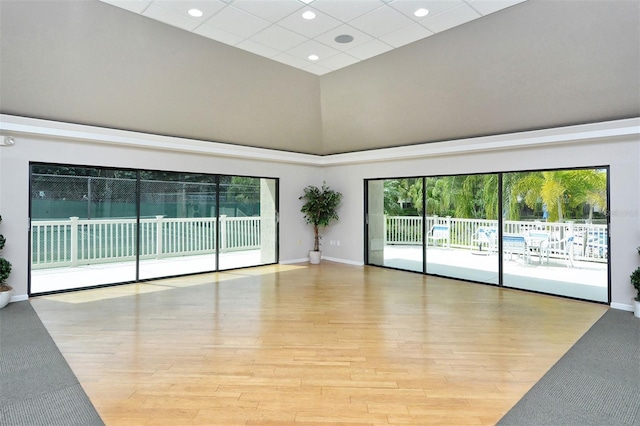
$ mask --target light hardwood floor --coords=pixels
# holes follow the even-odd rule
[[[30,300],[107,425],[302,425],[320,424],[377,425],[494,425],[606,310],[606,306],[398,271],[325,262],[321,265],[278,265],[34,298]]]

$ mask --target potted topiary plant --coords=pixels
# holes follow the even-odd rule
[[[0,258],[0,309],[6,306],[9,302],[13,291],[12,287],[5,283],[10,274],[11,270],[11,263],[7,260],[1,257]],[[4,247],[6,240],[4,236],[0,234],[0,250]],[[2,218],[0,215],[0,222],[2,222]]]
[[[313,226],[314,234],[314,248],[309,253],[310,264],[319,264],[321,259],[320,242],[321,236],[319,232],[321,227],[323,228],[329,225],[332,220],[338,220],[339,218],[336,210],[342,199],[342,194],[336,191],[331,189],[324,182],[321,188],[311,185],[304,188],[304,194],[298,198],[305,201],[300,211],[304,214],[305,222]]]
[[[633,271],[630,277],[631,284],[635,288],[636,294],[634,301],[634,316],[640,318],[640,266]],[[637,247],[638,254],[640,254],[640,247]]]

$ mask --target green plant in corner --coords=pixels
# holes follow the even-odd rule
[[[7,280],[10,274],[12,265],[9,261],[2,257],[0,257],[0,292],[11,291],[13,288],[6,284],[6,280]],[[4,247],[6,240],[4,236],[0,234],[0,251]],[[2,222],[2,218],[0,215],[0,222]]]
[[[342,199],[342,194],[336,191],[331,189],[324,182],[321,188],[311,185],[304,188],[304,194],[298,198],[305,201],[301,209],[306,223],[312,225],[314,232],[314,246],[313,251],[320,251],[320,228],[324,228],[330,224],[332,220],[338,220],[339,218],[336,210]]]
[[[639,267],[634,271],[633,271],[630,277],[631,283],[633,287],[634,287],[636,291],[636,295],[635,300],[636,302],[640,302],[640,267]],[[640,247],[637,248],[638,254],[640,254]]]

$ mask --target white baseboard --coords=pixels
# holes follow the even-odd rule
[[[323,256],[322,258],[326,260],[334,262],[341,263],[358,266],[363,266],[364,264],[363,262],[359,262],[343,259]]]
[[[309,258],[307,257],[305,258],[293,259],[283,260],[279,261],[279,264],[283,264],[283,265],[299,263],[309,262]]]
[[[615,303],[611,303],[610,306],[611,308],[621,310],[633,312],[634,310],[634,308],[632,304],[626,305],[628,304]]]
[[[28,300],[28,298],[29,298],[27,294],[22,294],[24,295],[15,295],[11,297],[10,303],[12,302],[16,302]]]
[[[363,262],[359,262],[343,259],[323,256],[322,259],[334,262],[358,266],[363,266],[364,264]],[[305,258],[295,259],[281,260],[279,263],[284,265],[289,264],[302,263],[309,262],[309,257]]]

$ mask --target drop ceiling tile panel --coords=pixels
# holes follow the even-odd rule
[[[359,59],[364,60],[378,55],[384,53],[393,49],[391,45],[385,43],[377,39],[374,39],[370,41],[345,52]]]
[[[304,4],[297,0],[234,0],[233,6],[273,23],[275,23],[305,6]]]
[[[207,25],[216,27],[223,30],[241,37],[246,38],[264,29],[270,25],[268,21],[243,11],[232,6],[227,6],[206,22]]]
[[[281,53],[280,51],[253,41],[249,39],[247,39],[235,45],[235,47],[245,50],[250,52],[267,58],[271,58]]]
[[[360,59],[354,57],[345,53],[340,53],[327,59],[318,61],[317,65],[327,68],[331,70],[335,70],[346,67],[355,63],[360,62]]]
[[[384,42],[396,48],[397,48],[416,41],[428,37],[434,33],[417,23],[413,24],[379,38]]]
[[[311,38],[313,38],[334,28],[340,25],[341,22],[318,10],[308,7],[299,10],[278,22],[278,25],[302,35]],[[311,11],[315,13],[316,17],[310,20],[303,18],[302,14],[307,11]]]
[[[161,22],[186,30],[191,31],[201,24],[201,21],[195,18],[192,18],[187,15],[183,15],[161,7],[154,3],[153,3],[144,11],[143,15]]]
[[[200,22],[203,22],[221,10],[226,6],[226,3],[220,0],[156,0],[152,2],[153,6],[157,6],[170,11],[179,15],[194,19]],[[193,18],[187,12],[192,9],[199,9],[203,14],[203,16],[199,18]]]
[[[375,38],[380,37],[407,26],[411,25],[414,21],[391,7],[382,7],[368,13],[353,20],[349,24],[352,26]]]
[[[292,48],[285,52],[290,55],[298,58],[304,60],[310,60],[307,58],[311,55],[316,55],[322,60],[333,56],[339,53],[339,51],[330,47],[320,43],[313,40],[310,40]]]
[[[463,0],[395,0],[388,5],[415,21],[420,21],[436,15],[463,4]],[[414,12],[420,8],[428,9],[429,13],[424,17],[415,17]]]
[[[229,45],[234,46],[241,42],[243,38],[234,34],[232,34],[218,28],[204,24],[194,30],[193,32],[204,37],[212,39]]]
[[[482,15],[487,15],[511,6],[524,2],[526,0],[467,0],[468,4]]]
[[[100,0],[100,1],[241,49],[320,75],[378,55],[522,2],[527,0]],[[424,8],[430,11],[426,17],[417,17],[413,14],[417,8]],[[348,43],[339,43],[334,40],[343,34],[354,38]],[[307,20],[302,18],[303,11],[312,11],[316,14],[315,19]],[[203,17],[189,16],[188,11],[193,8],[203,11]],[[316,62],[307,59],[311,53],[321,57]]]
[[[135,13],[141,14],[149,5],[152,2],[141,0],[101,0],[105,3],[125,9]]]
[[[315,0],[312,4],[313,8],[323,12],[345,23],[385,5],[381,0]]]
[[[272,59],[285,64],[296,68],[303,69],[311,65],[308,60],[303,60],[299,58],[290,55],[286,53],[282,53],[273,57]]]
[[[350,26],[345,24],[331,30],[313,39],[340,51],[345,51],[372,40],[372,37]],[[346,43],[339,43],[335,41],[335,38],[341,35],[350,35],[353,37],[353,41]]]
[[[251,39],[256,42],[278,50],[285,51],[306,41],[306,38],[294,32],[276,25],[272,25],[264,30],[252,36]]]
[[[433,17],[427,19],[421,22],[422,25],[435,33],[441,32],[459,25],[461,25],[472,20],[479,18],[481,15],[469,6],[465,4],[452,9],[451,9]]]

